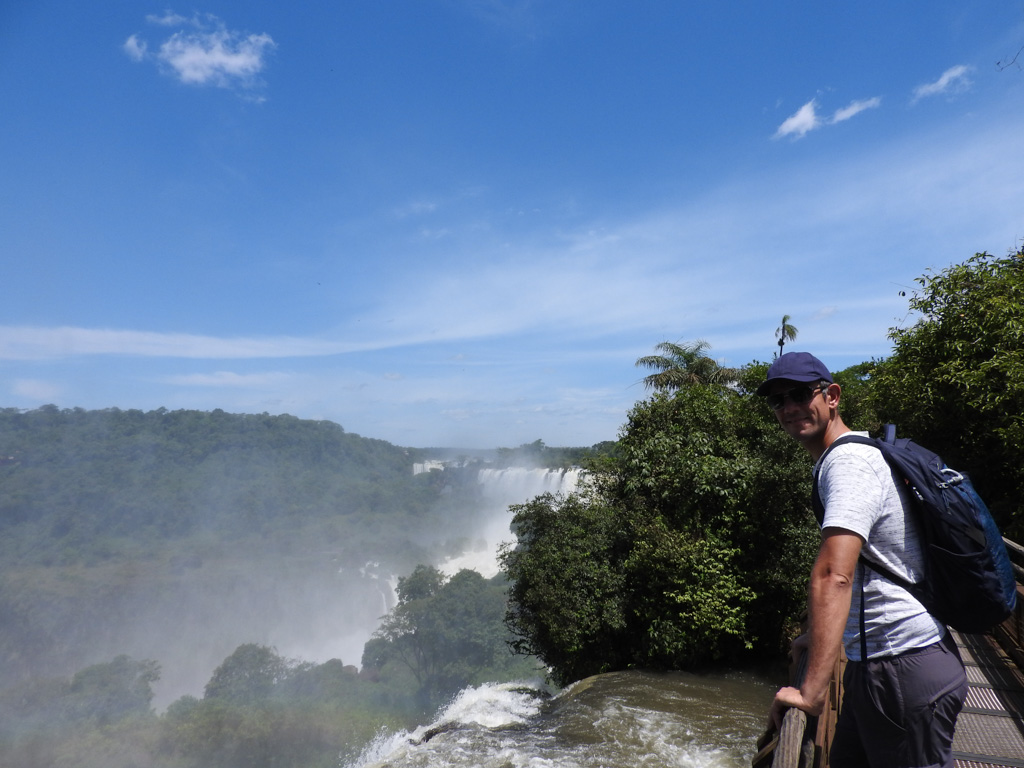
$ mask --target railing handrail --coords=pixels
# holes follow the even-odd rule
[[[831,724],[819,718],[818,734],[807,734],[808,716],[802,711],[791,707],[786,712],[780,729],[769,728],[757,742],[757,753],[752,761],[752,768],[809,768],[815,765],[815,757],[819,757],[822,766],[827,766]],[[1018,582],[1018,601],[1013,615],[1000,625],[993,629],[993,633],[1004,650],[1024,669],[1024,568],[1017,561],[1024,564],[1024,546],[1003,536]],[[834,717],[841,700],[841,671],[843,664],[841,659],[830,683],[829,705],[833,712],[823,713],[823,717]],[[802,680],[806,662],[804,652],[791,669],[791,685],[798,686]],[[815,755],[815,750],[820,748],[820,754]]]
[[[807,738],[808,717],[805,712],[794,707],[785,711],[781,725],[776,732],[771,724],[757,744],[758,752],[752,760],[752,768],[800,768],[812,766],[814,755],[814,746],[813,737]],[[799,687],[803,680],[806,671],[807,653],[802,649],[799,653],[790,675],[791,686]]]
[[[1009,555],[1018,582],[1024,583],[1024,567],[1020,563],[1024,563],[1024,546],[1021,545],[1003,536],[1002,539]],[[1015,562],[1015,558],[1021,562]]]

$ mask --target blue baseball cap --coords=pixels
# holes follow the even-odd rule
[[[791,352],[779,356],[772,364],[768,370],[766,380],[756,390],[757,395],[766,395],[769,387],[774,380],[785,380],[810,383],[824,380],[833,384],[832,376],[826,366],[813,355],[805,352]]]

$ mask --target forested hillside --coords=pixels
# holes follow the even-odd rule
[[[35,675],[71,674],[85,664],[123,653],[161,661],[169,696],[201,686],[215,664],[242,641],[264,642],[311,654],[345,655],[345,663],[357,663],[365,637],[353,635],[355,626],[371,625],[387,611],[388,576],[409,572],[470,532],[477,488],[454,473],[412,475],[418,452],[345,432],[338,424],[283,416],[230,414],[223,412],[60,409],[48,406],[32,411],[0,410],[0,685]]]
[[[216,411],[88,411],[47,406],[27,413],[12,409],[0,410],[0,483],[0,525],[5,533],[0,541],[4,562],[24,564],[92,564],[164,547],[168,541],[212,531],[236,536],[285,530],[314,519],[399,514],[421,515],[436,496],[432,488],[412,477],[411,452],[382,441],[359,437],[330,422],[305,421],[289,416],[237,415]]]

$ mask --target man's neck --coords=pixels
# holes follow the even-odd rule
[[[812,443],[806,444],[805,446],[811,454],[814,461],[818,461],[831,444],[842,435],[851,431],[842,420],[840,416],[836,414],[835,418],[831,419],[826,429],[819,439]]]

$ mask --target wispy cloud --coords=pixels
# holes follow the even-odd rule
[[[836,111],[833,116],[830,122],[834,124],[845,121],[866,110],[876,108],[881,105],[881,97],[874,97],[869,99],[853,101],[847,106]]]
[[[797,112],[785,120],[776,131],[775,137],[793,136],[799,138],[803,136],[810,131],[820,127],[821,121],[816,112],[816,100],[812,100],[801,107]]]
[[[131,35],[123,45],[123,49],[127,55],[135,61],[141,61],[146,57],[148,50],[148,46],[146,42],[142,40],[136,35]]]
[[[280,337],[254,338],[222,338],[196,335],[127,330],[62,327],[47,328],[18,326],[0,327],[0,359],[15,360],[51,359],[87,355],[111,355],[207,359],[239,359],[323,356],[355,351],[361,347],[341,342],[306,338]]]
[[[12,383],[11,392],[14,396],[24,397],[34,401],[45,402],[56,400],[62,393],[62,388],[54,383],[37,379],[17,379]]]
[[[158,16],[154,14],[150,14],[146,16],[146,21],[149,23],[162,26],[184,26],[188,25],[199,26],[199,21],[195,18],[190,19],[167,10],[164,15]]]
[[[946,70],[936,81],[917,86],[913,92],[912,104],[921,99],[932,96],[947,93],[959,93],[970,89],[972,82],[968,76],[972,68],[965,65],[958,65]]]
[[[827,314],[819,301],[789,300],[781,311],[851,329],[861,339],[884,339],[886,326],[905,303],[890,287],[890,280],[909,280],[931,264],[933,250],[951,260],[980,248],[996,249],[1011,243],[1006,222],[1016,221],[1014,203],[1021,198],[1022,163],[1013,126],[1000,124],[945,153],[937,164],[935,148],[949,145],[947,134],[914,140],[828,165],[788,166],[785,174],[749,177],[696,198],[627,219],[582,222],[578,230],[506,232],[489,244],[474,239],[464,246],[469,254],[455,271],[441,271],[427,258],[415,260],[365,291],[359,311],[335,316],[309,336],[223,337],[129,329],[12,326],[0,327],[0,360],[32,360],[106,356],[217,360],[312,358],[424,345],[448,356],[469,350],[471,341],[486,347],[523,335],[532,351],[529,365],[541,366],[539,349],[553,339],[571,337],[575,344],[608,346],[630,336],[652,344],[665,338],[708,337],[716,350],[732,350],[743,344],[738,328],[774,324],[780,295],[791,295],[794,275],[808,264],[831,263],[851,280],[846,290],[857,299],[883,297],[884,310],[873,309],[874,326],[853,316],[839,296],[830,297]],[[209,386],[242,386],[242,380],[220,373]],[[902,223],[897,231],[865,225],[889,217]],[[907,248],[906,262],[897,266],[886,254]],[[911,233],[929,232],[932,248],[907,237]],[[385,370],[406,375],[406,369],[390,365]],[[957,231],[972,233],[968,239],[956,239]],[[231,369],[229,364],[217,363],[216,372]],[[996,199],[985,190],[1002,189]],[[810,325],[801,329],[810,341]]]
[[[252,89],[262,85],[258,77],[265,67],[268,55],[277,46],[269,34],[250,34],[228,29],[220,19],[210,15],[187,18],[169,11],[162,16],[147,16],[146,20],[152,25],[178,29],[160,43],[154,52],[147,41],[137,34],[131,35],[121,47],[133,61],[153,60],[163,72],[189,85]]]
[[[167,377],[160,381],[174,386],[191,387],[236,388],[246,389],[283,386],[294,378],[291,374],[280,372],[241,374],[230,371],[218,371],[211,373],[204,373],[190,374]]]
[[[874,97],[869,99],[855,100],[845,107],[838,109],[829,117],[820,117],[817,112],[817,100],[813,99],[805,104],[795,113],[784,121],[776,131],[774,138],[780,138],[788,136],[799,139],[811,131],[826,125],[831,125],[843,122],[866,110],[876,108],[881,105],[881,97]]]

